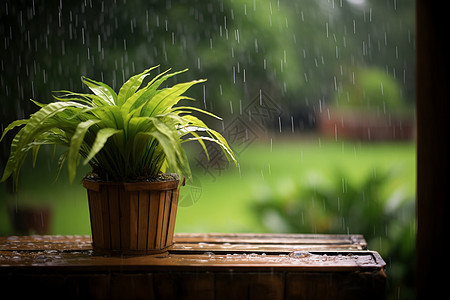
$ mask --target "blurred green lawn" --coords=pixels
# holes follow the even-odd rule
[[[309,180],[315,176],[328,176],[338,169],[344,171],[349,180],[357,180],[370,172],[376,172],[393,168],[398,174],[396,182],[391,183],[396,186],[401,185],[413,196],[415,192],[416,176],[416,147],[414,141],[407,142],[365,143],[346,141],[323,140],[319,138],[279,138],[277,139],[254,142],[238,156],[240,167],[230,166],[225,172],[209,174],[202,168],[195,168],[195,160],[190,160],[194,171],[195,182],[182,188],[181,203],[177,213],[176,232],[259,232],[263,230],[251,210],[252,200],[257,193],[263,193],[266,186],[282,186],[294,182]],[[49,161],[51,149],[39,157],[35,170],[29,164],[23,169],[19,185],[19,192],[13,196],[8,193],[4,183],[0,184],[0,235],[14,234],[11,227],[8,209],[13,211],[17,208],[26,205],[48,205],[52,208],[51,234],[69,235],[74,234],[91,234],[86,192],[80,183],[82,177],[89,169],[80,169],[77,178],[73,184],[69,184],[64,168],[59,179],[54,184],[56,164],[56,159]]]

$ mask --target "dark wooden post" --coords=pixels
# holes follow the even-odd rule
[[[447,279],[445,275],[448,265],[448,259],[443,257],[439,258],[445,246],[445,241],[448,236],[447,225],[450,220],[448,178],[449,168],[449,112],[450,93],[449,58],[450,52],[448,30],[448,12],[442,4],[435,1],[423,0],[416,0],[417,68],[417,190],[417,215],[418,219],[417,246],[417,270],[416,275],[417,299],[438,299],[447,293]]]

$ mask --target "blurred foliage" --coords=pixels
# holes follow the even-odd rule
[[[161,71],[173,66],[175,72],[188,67],[191,71],[173,81],[188,81],[198,78],[207,78],[208,82],[192,91],[193,97],[200,100],[197,104],[226,118],[230,108],[244,106],[263,90],[282,107],[286,119],[294,118],[296,125],[306,124],[305,128],[315,127],[311,115],[321,103],[331,101],[335,92],[352,77],[355,70],[376,66],[401,83],[402,94],[408,103],[414,102],[415,67],[414,48],[414,0],[381,1],[366,0],[360,5],[344,0],[304,0],[300,1],[250,0],[197,0],[135,1],[127,0],[81,1],[5,0],[0,6],[0,69],[0,115],[3,126],[36,110],[30,103],[29,97],[48,104],[52,90],[79,90],[83,88],[80,79],[81,75],[111,83],[115,90],[131,75],[143,71],[146,67],[161,64]],[[2,163],[8,151],[3,145],[1,149]]]
[[[388,284],[389,299],[411,299],[414,291],[413,278],[415,243],[415,198],[407,192],[402,184],[398,181],[399,175],[397,169],[383,172],[377,171],[362,177],[358,180],[349,181],[346,175],[340,171],[336,171],[334,177],[324,178],[317,174],[311,174],[307,180],[301,184],[288,179],[284,181],[280,181],[279,185],[273,188],[266,187],[255,196],[255,204],[254,209],[262,224],[268,232],[363,234],[368,243],[368,248],[379,252],[387,264]],[[402,297],[397,298],[401,293]]]
[[[383,112],[396,112],[407,109],[410,110],[410,106],[405,105],[407,104],[402,96],[400,84],[392,77],[388,75],[382,70],[378,68],[367,68],[357,70],[352,77],[351,81],[344,85],[342,87],[335,95],[335,106],[342,109],[347,109],[351,108],[355,109],[376,110]]]
[[[196,105],[223,116],[225,120],[229,117],[231,105],[237,111],[263,90],[280,105],[285,117],[295,130],[315,128],[314,112],[325,103],[332,102],[336,93],[343,92],[355,74],[367,70],[380,70],[400,86],[401,96],[408,105],[413,104],[415,95],[415,0],[382,1],[366,0],[357,5],[345,0],[196,0],[136,1],[126,0],[83,1],[5,0],[0,5],[0,121],[3,128],[13,120],[26,117],[37,108],[30,105],[29,97],[48,104],[52,90],[82,90],[80,75],[111,83],[115,90],[131,75],[143,71],[146,67],[161,64],[161,71],[174,66],[174,71],[189,68],[189,72],[174,78],[175,82],[206,78],[207,82],[192,90],[192,97],[198,99]],[[367,179],[363,201],[361,186],[345,181],[346,193],[342,192],[342,177],[337,175],[334,183],[326,186],[309,186],[309,197],[302,196],[307,191],[293,183],[291,193],[286,189],[279,193],[274,190],[267,191],[271,196],[266,208],[261,210],[261,216],[278,220],[282,229],[305,232],[317,231],[362,232],[373,246],[382,245],[387,257],[392,257],[391,270],[398,269],[412,277],[406,268],[411,266],[412,236],[411,214],[413,201],[380,201],[376,195],[382,174]],[[0,143],[0,169],[2,170],[9,152],[9,142]],[[410,257],[404,267],[395,264],[396,257]],[[383,80],[383,88],[387,94],[390,86],[376,71],[376,80]],[[331,212],[341,208],[339,218]],[[377,93],[379,84],[370,83]],[[303,220],[298,218],[298,212],[303,212]],[[307,222],[312,216],[316,219],[313,223]],[[368,218],[376,223],[368,225]]]

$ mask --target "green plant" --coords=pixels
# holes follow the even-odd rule
[[[15,136],[11,144],[11,151],[1,181],[13,175],[17,187],[19,172],[28,152],[32,151],[34,163],[41,145],[61,145],[69,148],[59,158],[58,175],[63,165],[67,161],[70,182],[74,179],[81,155],[84,159],[83,164],[89,164],[94,172],[102,179],[113,181],[131,181],[156,178],[161,171],[168,167],[173,172],[190,178],[191,174],[188,160],[181,144],[188,141],[198,141],[207,155],[204,141],[216,142],[223,150],[228,158],[236,161],[228,144],[221,134],[211,129],[192,113],[197,112],[217,118],[215,115],[195,107],[176,105],[183,99],[194,100],[182,94],[190,87],[206,80],[199,80],[175,84],[171,87],[159,89],[162,83],[169,78],[186,71],[172,72],[166,71],[156,76],[147,83],[143,82],[156,66],[134,76],[124,83],[117,94],[106,84],[84,77],[80,79],[94,94],[89,94],[66,91],[54,92],[55,103],[41,104],[32,100],[41,108],[28,119],[14,121],[5,129],[0,140],[13,128],[25,125]]]
[[[337,105],[341,108],[378,109],[381,111],[388,110],[392,111],[406,109],[406,104],[401,92],[401,87],[397,80],[381,69],[373,67],[371,68],[364,68],[355,70],[350,81],[344,84],[335,94],[335,105]]]
[[[257,196],[253,209],[266,232],[278,232],[342,234],[362,234],[367,241],[369,249],[378,251],[388,264],[387,272],[390,286],[389,298],[397,299],[397,289],[402,288],[402,294],[412,294],[413,288],[413,266],[410,262],[414,260],[415,252],[415,200],[405,189],[404,185],[399,178],[403,176],[395,168],[384,171],[378,169],[376,173],[360,174],[359,180],[351,179],[344,172],[340,170],[328,177],[319,177],[315,174],[306,178],[305,182],[301,183],[285,180],[276,189],[268,188]]]

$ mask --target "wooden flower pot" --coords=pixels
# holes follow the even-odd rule
[[[93,246],[94,254],[113,255],[143,255],[165,253],[173,244],[173,238],[178,201],[179,191],[178,180],[151,182],[123,183],[98,181],[94,180],[83,179],[83,186],[87,189],[89,206]]]

